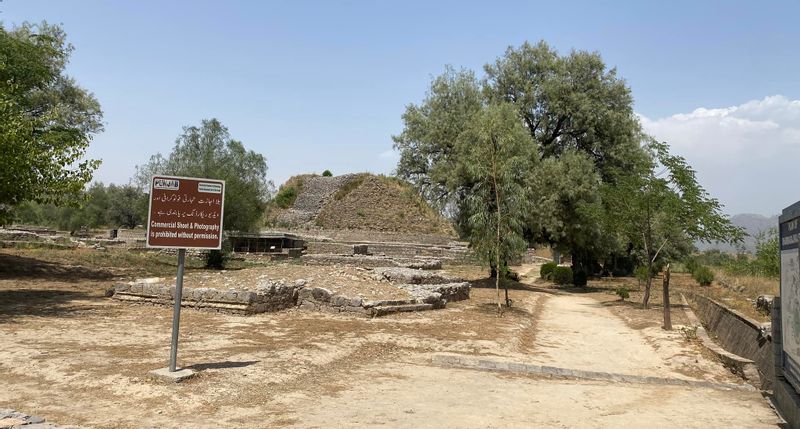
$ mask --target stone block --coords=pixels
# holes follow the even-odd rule
[[[297,297],[298,301],[304,300],[308,300],[313,299],[312,289],[310,288],[301,288],[303,289],[299,289],[297,293]]]
[[[255,294],[253,292],[247,291],[243,291],[238,293],[238,299],[240,302],[249,303],[253,302],[255,298]]]
[[[350,301],[348,297],[339,295],[333,295],[330,299],[330,303],[335,306],[339,306],[340,307],[348,305]]]
[[[229,289],[223,296],[223,300],[233,302],[237,301],[238,297],[238,293],[237,291],[233,289]]]
[[[314,287],[311,292],[314,299],[320,302],[329,302],[332,292],[327,289],[319,287]]]

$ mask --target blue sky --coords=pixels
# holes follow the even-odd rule
[[[800,2],[705,1],[533,2],[423,2],[97,1],[4,0],[0,5],[3,26],[42,20],[62,24],[76,49],[67,72],[95,94],[105,111],[106,131],[94,139],[89,155],[104,160],[95,179],[123,184],[153,152],[168,153],[182,126],[197,124],[204,118],[216,117],[229,127],[232,136],[268,158],[270,177],[277,185],[293,174],[331,169],[335,174],[358,171],[392,172],[397,156],[391,153],[391,135],[402,131],[401,115],[407,104],[421,101],[432,77],[449,64],[477,70],[503,53],[507,46],[544,39],[563,53],[573,49],[597,51],[631,86],[644,127],[688,158],[707,188],[725,204],[729,213],[748,212],[771,214],[800,198],[792,171],[800,150],[800,60],[798,53]]]

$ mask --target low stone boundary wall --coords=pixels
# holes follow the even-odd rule
[[[449,354],[434,354],[431,360],[433,365],[452,368],[472,369],[485,371],[519,373],[558,379],[589,380],[641,384],[682,386],[696,388],[704,388],[720,390],[731,390],[752,391],[756,389],[748,384],[735,384],[706,381],[634,375],[582,370],[548,366],[511,361],[493,358],[480,358]]]
[[[460,246],[447,246],[405,243],[346,242],[315,241],[306,241],[306,254],[352,254],[354,245],[367,245],[369,252],[374,255],[378,255],[397,258],[429,257],[443,259],[456,262],[468,261],[472,259],[472,254],[468,248]]]
[[[427,258],[396,259],[382,256],[374,256],[339,254],[306,254],[300,258],[306,265],[338,265],[336,264],[349,265],[364,268],[375,268],[391,266],[430,270],[442,269],[442,261],[437,259]]]
[[[689,300],[695,309],[698,316],[709,331],[726,351],[755,362],[760,377],[760,389],[765,390],[771,390],[775,377],[771,335],[769,324],[762,324],[743,315],[710,298],[694,293],[687,293]]]

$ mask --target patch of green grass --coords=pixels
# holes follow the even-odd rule
[[[272,201],[279,207],[285,209],[291,207],[294,203],[296,199],[299,194],[299,190],[293,186],[283,186],[278,192]]]
[[[334,199],[338,201],[343,199],[352,191],[360,186],[364,181],[366,176],[362,174],[358,176],[352,180],[346,183],[341,187],[337,191],[334,195]]]

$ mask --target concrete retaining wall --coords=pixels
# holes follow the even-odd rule
[[[712,299],[696,294],[689,294],[688,296],[698,316],[709,331],[724,349],[734,354],[754,361],[758,369],[761,382],[761,386],[755,386],[765,390],[771,390],[775,376],[773,352],[769,324],[762,324],[726,307],[722,304]]]

